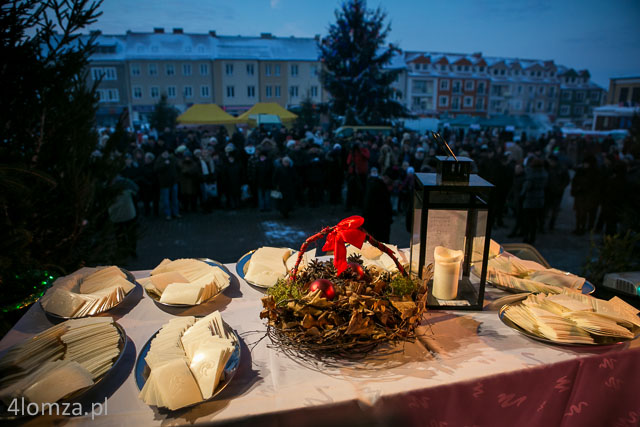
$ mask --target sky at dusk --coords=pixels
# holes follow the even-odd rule
[[[640,75],[640,0],[449,0],[445,1],[413,0],[377,1],[368,0],[368,8],[381,7],[387,14],[392,29],[388,41],[396,43],[404,50],[425,50],[458,53],[480,52],[488,56],[504,56],[546,60],[553,59],[556,63],[579,69],[589,69],[594,81],[607,89],[610,77]],[[164,27],[166,32],[175,27],[183,28],[186,33],[204,33],[215,29],[219,35],[256,36],[263,32],[269,32],[278,37],[326,35],[329,24],[335,21],[334,11],[342,1],[329,0],[104,0],[101,9],[104,13],[90,29],[99,29],[108,34],[118,34],[131,30],[137,32],[151,32],[154,27]]]

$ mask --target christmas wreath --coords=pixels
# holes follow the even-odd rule
[[[295,266],[284,279],[280,279],[262,300],[263,310],[259,316],[268,320],[268,335],[277,346],[323,355],[354,357],[365,354],[381,343],[402,340],[412,340],[425,308],[427,284],[431,276],[430,266],[423,274],[423,279],[409,276],[391,249],[379,242],[362,229],[364,219],[359,216],[352,216],[331,227],[327,227],[309,238],[302,244]],[[394,260],[399,271],[391,272],[363,266],[360,255],[352,255],[347,259],[346,242],[360,249],[365,241],[387,254]],[[309,244],[326,236],[326,242],[322,249],[326,251],[333,251],[333,261],[322,261],[315,259],[298,271],[301,259]]]

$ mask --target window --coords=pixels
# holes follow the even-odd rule
[[[591,92],[591,100],[595,102],[599,102],[600,100],[600,93],[596,91],[592,91],[594,92]]]
[[[461,81],[457,80],[454,80],[452,85],[452,89],[453,93],[460,93],[461,91]]]
[[[275,97],[280,97],[281,95],[281,86],[277,85],[279,86],[275,86]]]
[[[580,101],[578,102],[584,101],[585,95],[584,91],[577,91],[576,94],[576,101]]]
[[[234,86],[227,86],[226,89],[226,94],[228,98],[232,98],[236,95],[235,94]]]
[[[531,85],[529,87],[528,85],[528,90],[530,94],[533,94],[535,90],[535,87]]]
[[[268,98],[272,97],[272,86],[266,86],[265,89],[265,93],[267,98]]]
[[[479,72],[482,72],[480,73],[484,72],[484,67],[480,67],[478,68]]]
[[[151,98],[158,98],[160,94],[159,87],[155,86],[152,86],[150,89],[150,94]]]
[[[92,79],[95,81],[100,80],[103,76],[102,68],[93,68],[91,69]]]
[[[298,95],[298,86],[290,86],[289,91],[290,97],[297,97]]]
[[[204,76],[209,74],[209,68],[208,64],[200,64],[200,75]]]
[[[522,101],[519,100],[514,103],[514,108],[517,112],[518,111],[522,110]]]
[[[232,75],[233,73],[233,64],[225,64],[225,74],[228,75]]]
[[[544,95],[545,91],[545,87],[544,86],[540,86],[538,90],[538,92],[540,95]]]
[[[192,69],[191,64],[183,64],[182,70],[184,76],[190,76],[192,73]]]
[[[484,99],[483,97],[479,97],[477,98],[476,99],[476,110],[483,110],[484,108]]]
[[[618,102],[621,103],[627,102],[628,95],[629,93],[629,89],[627,88],[621,88],[620,90]]]
[[[423,80],[413,80],[412,83],[412,92],[422,94],[431,94],[432,92],[433,85],[431,81]]]
[[[277,63],[274,67],[274,75],[276,76],[280,76],[281,70],[281,66],[278,64]]]
[[[168,98],[176,98],[176,86],[168,86],[167,89],[167,94]]]
[[[317,97],[318,95],[318,86],[311,86],[310,91],[310,96],[313,97]]]
[[[448,96],[443,96],[439,97],[439,106],[444,107],[448,106]]]
[[[465,91],[473,91],[474,87],[474,81],[472,80],[468,80],[466,81],[465,82]]]
[[[465,72],[469,72],[469,66],[464,66],[464,70]]]
[[[134,76],[138,76],[141,74],[140,65],[138,64],[132,64],[131,67],[131,75]]]
[[[210,96],[210,89],[208,85],[204,85],[200,86],[200,96],[204,98],[209,98]]]
[[[118,102],[119,100],[119,93],[118,89],[108,89],[106,90],[107,94],[107,101],[110,102]]]
[[[141,99],[142,97],[142,88],[139,86],[134,86],[132,89],[132,95],[134,99]]]
[[[254,64],[246,64],[246,69],[247,75],[254,75]]]
[[[166,74],[167,76],[171,76],[175,75],[175,68],[173,64],[167,64],[165,67]]]
[[[102,67],[98,68],[91,68],[93,80],[117,80],[117,73],[115,67]]]
[[[494,75],[498,75],[499,70],[495,69],[494,68],[493,73]]]
[[[311,72],[312,76],[318,76],[318,66],[316,65],[312,65],[311,68]]]
[[[250,99],[251,98],[255,97],[255,86],[247,86],[247,95]]]
[[[480,94],[484,94],[485,92],[485,83],[483,82],[478,82],[477,89],[477,93]]]
[[[549,87],[549,97],[554,97],[555,95],[555,87],[551,86],[553,87]]]
[[[104,70],[105,76],[104,80],[117,80],[117,75],[116,68],[114,67],[106,67],[102,70]]]
[[[553,112],[555,108],[555,104],[554,102],[550,102],[548,105],[548,112],[551,113]]]
[[[542,111],[544,107],[544,103],[542,101],[538,101],[536,107],[536,108],[538,111]]]
[[[293,77],[298,76],[298,74],[299,68],[297,64],[292,64],[291,67],[291,76]]]
[[[271,66],[270,64],[266,64],[265,67],[265,75],[267,76],[271,76]]]
[[[440,90],[448,90],[449,88],[449,80],[445,79],[441,79],[443,80],[440,80]]]
[[[158,73],[157,64],[149,64],[148,67],[148,72],[150,76],[156,76]]]
[[[462,71],[462,66],[457,65],[459,66],[457,66],[457,71],[460,72]]]
[[[193,95],[193,90],[192,86],[184,86],[183,91],[185,99],[186,98],[191,98]]]
[[[568,116],[570,112],[570,106],[566,105],[562,105],[560,109],[560,115],[564,116]]]
[[[464,99],[464,107],[472,107],[473,105],[473,97],[471,96],[465,96]]]
[[[571,92],[569,91],[563,91],[562,94],[562,99],[565,100],[571,100]]]
[[[522,85],[518,85],[517,88],[517,94],[521,94],[523,90],[523,86]]]
[[[442,65],[441,67],[441,71],[446,71],[447,69],[445,65]]]
[[[574,109],[574,115],[578,115],[579,116],[583,114],[584,113],[584,109],[583,106],[575,106]]]
[[[452,97],[452,103],[451,105],[452,109],[456,110],[460,108],[460,98],[458,97]]]

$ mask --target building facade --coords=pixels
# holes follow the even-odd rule
[[[196,103],[216,103],[231,114],[238,115],[252,107],[256,102],[274,102],[286,108],[299,106],[306,98],[314,104],[327,102],[329,96],[320,83],[321,66],[317,44],[320,38],[275,37],[269,33],[262,33],[259,37],[221,36],[212,31],[207,34],[186,34],[178,27],[167,33],[161,28],[155,28],[152,34],[128,32],[123,35],[98,35],[96,53],[90,58],[89,75],[91,82],[99,81],[98,93],[100,98],[99,120],[109,118],[113,122],[124,109],[128,109],[133,122],[146,122],[163,93],[167,95],[168,102],[181,111]],[[392,85],[394,97],[416,116],[431,117],[526,115],[542,114],[562,123],[571,121],[581,125],[591,117],[593,108],[604,103],[604,90],[590,81],[588,70],[577,71],[556,64],[552,61],[484,56],[480,53],[464,54],[421,51],[407,51],[393,57],[387,68],[402,71]],[[620,102],[640,102],[640,78],[612,79],[612,96]]]
[[[610,81],[608,95],[607,104],[614,104],[624,106],[640,106],[640,76],[634,76],[630,77],[621,77],[611,78]]]
[[[167,95],[167,101],[181,111],[196,103],[216,103],[231,114],[240,114],[259,102],[275,102],[286,108],[297,106],[308,97],[313,103],[327,102],[327,96],[319,80],[320,68],[316,38],[279,38],[265,32],[259,37],[237,37],[219,36],[213,31],[208,34],[185,34],[179,27],[168,33],[161,28],[155,28],[153,33],[140,33],[128,32],[123,35],[97,35],[97,51],[90,59],[89,74],[90,84],[99,80],[98,93],[100,98],[98,122],[113,125],[124,108],[129,110],[132,123],[147,122],[162,94]]]
[[[549,117],[551,121],[561,118],[566,121],[577,120],[584,121],[591,117],[593,107],[600,105],[604,99],[604,90],[591,81],[587,71],[582,72],[581,83],[569,82],[566,74],[569,70],[551,60],[543,60],[497,57],[485,57],[481,53],[463,54],[431,52],[405,52],[404,56],[406,64],[405,71],[404,104],[415,115],[424,117],[489,116],[511,115],[520,116],[541,114]],[[575,95],[576,103],[561,110],[561,88],[585,92],[581,95]]]
[[[586,70],[577,71],[573,69],[564,67],[559,67],[558,76],[561,80],[558,116],[558,124],[572,123],[579,126],[588,125],[586,126],[591,127],[593,115],[593,109],[603,104],[605,99],[606,94],[603,88],[590,81],[590,73]]]

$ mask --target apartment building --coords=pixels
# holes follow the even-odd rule
[[[489,79],[486,73],[486,63],[483,58],[476,55],[471,56],[456,54],[432,52],[406,52],[405,57],[407,64],[407,100],[406,105],[415,115],[434,116],[446,113],[452,116],[460,114],[487,116],[487,98],[489,87]]]
[[[481,53],[463,54],[432,52],[405,52],[404,57],[406,64],[405,105],[414,115],[435,117],[445,115],[452,118],[461,115],[473,116],[522,115],[545,114],[552,120],[559,118],[566,120],[585,120],[592,112],[593,107],[602,104],[604,90],[591,81],[587,71],[581,72],[581,78],[573,80],[572,71],[549,60],[543,60],[497,57],[485,57]],[[561,90],[576,91],[577,104],[567,105],[567,99],[561,99]],[[625,96],[631,91],[627,90]]]
[[[286,108],[296,106],[308,97],[315,103],[326,102],[327,96],[319,81],[320,68],[316,38],[280,38],[264,32],[260,37],[219,36],[213,31],[207,34],[186,34],[178,27],[167,33],[163,28],[155,28],[152,34],[128,32],[123,35],[97,35],[97,52],[90,59],[90,80],[102,78],[98,91],[100,98],[99,121],[113,124],[124,107],[130,110],[132,122],[146,122],[163,93],[167,95],[168,102],[181,111],[196,103],[216,103],[231,114],[240,114],[259,102],[276,102]]]
[[[613,104],[625,106],[640,106],[640,76],[633,76],[629,77],[619,77],[611,78],[610,81],[608,95],[607,104]]]
[[[564,124],[570,122],[575,124],[581,126],[593,118],[593,109],[603,104],[606,96],[605,90],[590,80],[590,73],[586,70],[577,71],[571,68],[561,66],[558,70],[558,77],[561,81],[560,88],[558,119],[558,124]]]
[[[101,36],[97,47],[91,59],[91,63],[88,69],[87,77],[89,85],[99,84],[97,91],[99,100],[97,112],[97,121],[102,122],[115,123],[123,110],[128,109],[130,100],[128,88],[126,63],[124,60],[126,47],[122,39],[116,36]]]

